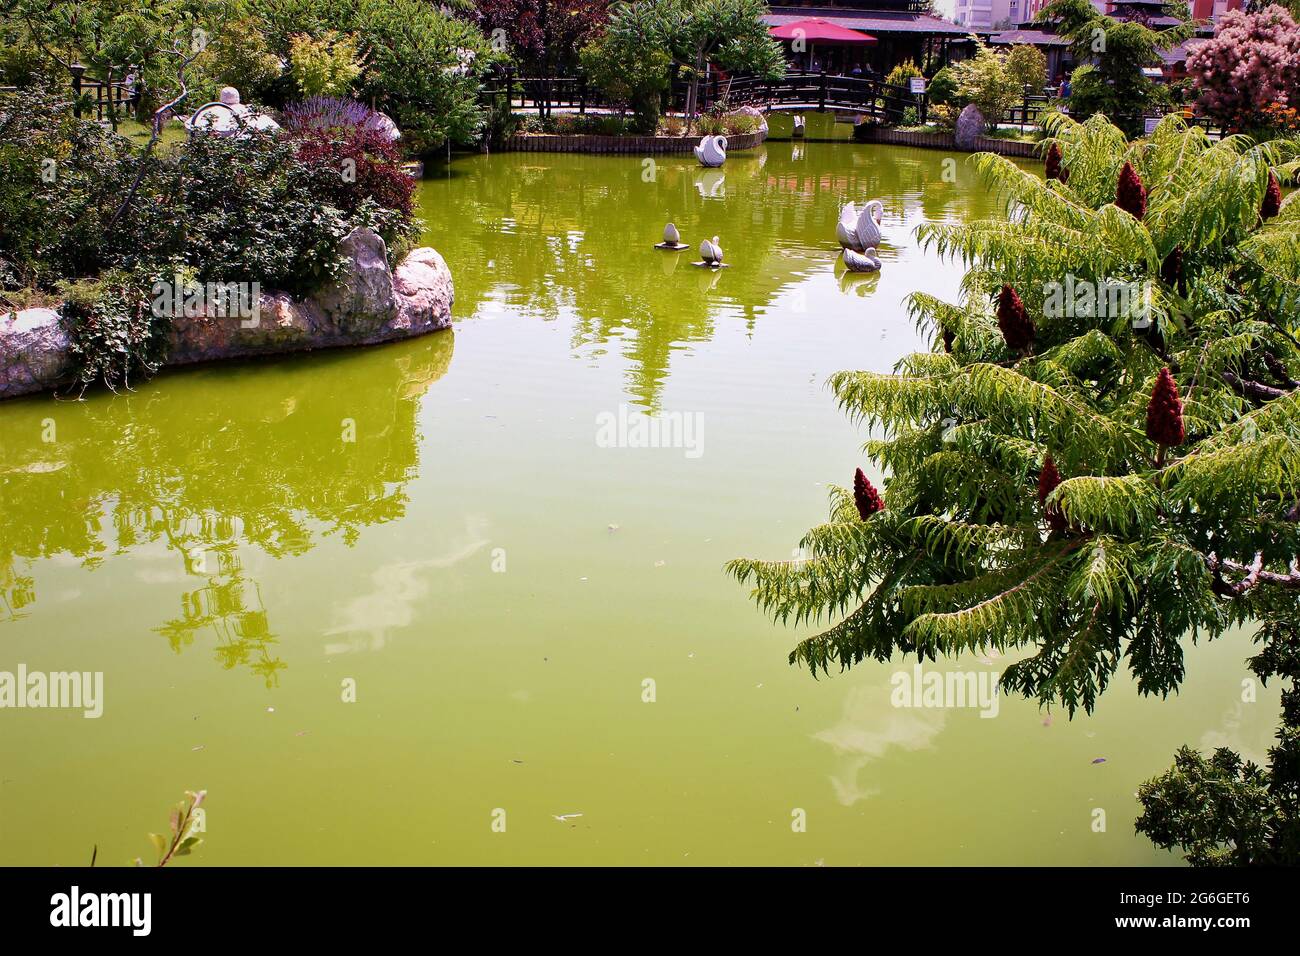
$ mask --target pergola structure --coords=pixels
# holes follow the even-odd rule
[[[843,27],[819,18],[806,18],[768,27],[773,37],[789,45],[789,58],[804,70],[816,70],[814,64],[820,63],[817,51],[819,46],[833,50],[846,48],[863,47],[878,44],[876,38],[864,32]]]
[[[855,70],[882,78],[896,65],[910,58],[929,76],[948,63],[955,48],[969,48],[971,31],[928,13],[928,5],[914,0],[842,0],[836,5],[773,5],[765,19],[770,28],[783,29],[800,22],[813,20],[848,32],[875,38],[875,44],[862,44],[843,35],[837,40],[829,38],[815,44],[815,50],[790,50],[792,59],[798,68],[835,74],[856,75]]]

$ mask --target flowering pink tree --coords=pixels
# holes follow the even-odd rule
[[[1264,113],[1271,105],[1300,107],[1300,29],[1284,7],[1271,5],[1258,12],[1230,11],[1220,18],[1213,38],[1195,47],[1187,57],[1187,71],[1198,89],[1200,109],[1232,130],[1254,129],[1271,125]]]

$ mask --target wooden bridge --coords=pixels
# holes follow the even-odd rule
[[[808,111],[827,112],[841,111],[857,114],[888,124],[900,124],[909,108],[915,111],[915,121],[923,121],[926,111],[925,94],[913,94],[906,87],[891,85],[874,78],[833,75],[818,73],[788,73],[777,81],[748,76],[741,76],[709,84],[712,100],[702,95],[707,106],[721,99],[730,107],[749,105],[768,112],[775,111],[800,112]]]

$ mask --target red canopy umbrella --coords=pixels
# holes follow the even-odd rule
[[[788,41],[800,39],[810,43],[816,42],[849,45],[871,45],[877,43],[877,38],[868,34],[842,27],[820,18],[809,18],[790,22],[769,28],[770,34],[775,38]]]

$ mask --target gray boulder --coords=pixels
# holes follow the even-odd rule
[[[50,389],[69,377],[69,342],[58,312],[51,308],[30,308],[16,312],[0,314],[0,398]]]
[[[964,150],[971,151],[976,149],[986,127],[985,119],[977,107],[972,103],[964,107],[959,115],[955,125],[954,136],[957,147]]]

